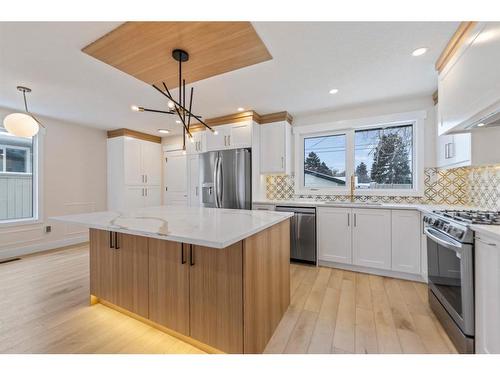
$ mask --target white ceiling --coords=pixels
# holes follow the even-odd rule
[[[364,103],[402,97],[429,95],[437,88],[437,76],[434,70],[434,62],[457,27],[457,22],[262,22],[254,22],[254,26],[273,56],[272,60],[195,83],[194,112],[208,118],[235,112],[237,107],[253,109],[262,114],[286,110],[295,116],[312,112],[328,110]],[[148,113],[137,113],[130,111],[130,105],[136,104],[151,108],[166,109],[166,103],[160,94],[146,84],[82,53],[81,48],[115,28],[119,22],[70,22],[66,23],[0,22],[0,107],[22,109],[22,98],[15,88],[19,84],[33,88],[29,98],[29,107],[34,113],[105,129],[125,127],[157,135],[157,128],[181,129],[173,117]],[[429,47],[428,53],[420,57],[411,57],[411,51],[422,46]],[[339,88],[339,93],[333,96],[327,92],[332,88]],[[188,62],[183,69],[189,69]]]

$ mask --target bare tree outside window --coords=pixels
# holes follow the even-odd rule
[[[413,189],[413,125],[403,125],[399,126],[355,131],[355,158],[356,188],[361,189]]]

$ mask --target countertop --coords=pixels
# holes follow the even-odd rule
[[[384,209],[396,209],[417,210],[424,213],[430,213],[434,210],[455,209],[460,209],[464,210],[469,209],[481,209],[476,207],[456,205],[443,205],[421,204],[377,203],[362,203],[356,202],[352,203],[348,202],[323,202],[319,201],[293,200],[262,200],[260,201],[254,201],[253,204],[264,204],[286,206],[309,207],[342,207],[361,208]],[[493,239],[500,241],[500,226],[496,225],[480,225],[474,224],[469,227],[478,233],[489,236]]]
[[[299,200],[263,200],[259,201],[254,201],[253,204],[263,204],[285,206],[308,207],[329,207],[360,208],[383,209],[417,210],[423,212],[432,212],[433,210],[456,209],[474,209],[470,206],[446,205],[418,204],[398,203],[377,203],[347,202],[331,202]]]
[[[471,224],[471,229],[480,234],[483,234],[490,237],[496,241],[500,241],[500,226],[498,225],[483,225],[473,224],[472,226]]]
[[[216,248],[224,248],[287,219],[293,215],[292,213],[269,211],[260,211],[195,207],[165,206],[157,206],[126,212],[106,211],[100,212],[53,217],[49,219],[70,223],[80,224],[90,228],[112,231],[204,246]]]

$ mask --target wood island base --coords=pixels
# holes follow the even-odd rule
[[[108,306],[211,353],[262,353],[290,303],[290,219],[286,220],[222,249],[208,247],[95,229],[90,229],[90,282],[91,304],[98,303]]]

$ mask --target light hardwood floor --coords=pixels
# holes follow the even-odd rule
[[[333,269],[291,265],[291,304],[266,349],[267,353],[456,353],[453,346],[427,305],[426,288],[423,284]],[[45,254],[27,257],[17,262],[0,264],[0,353],[203,353],[199,349],[138,321],[99,304],[89,307],[89,269],[88,246],[84,246]]]
[[[322,267],[317,268],[291,264],[291,304],[266,348],[266,353],[456,353],[454,346],[430,309],[427,300],[427,288],[426,284]]]

